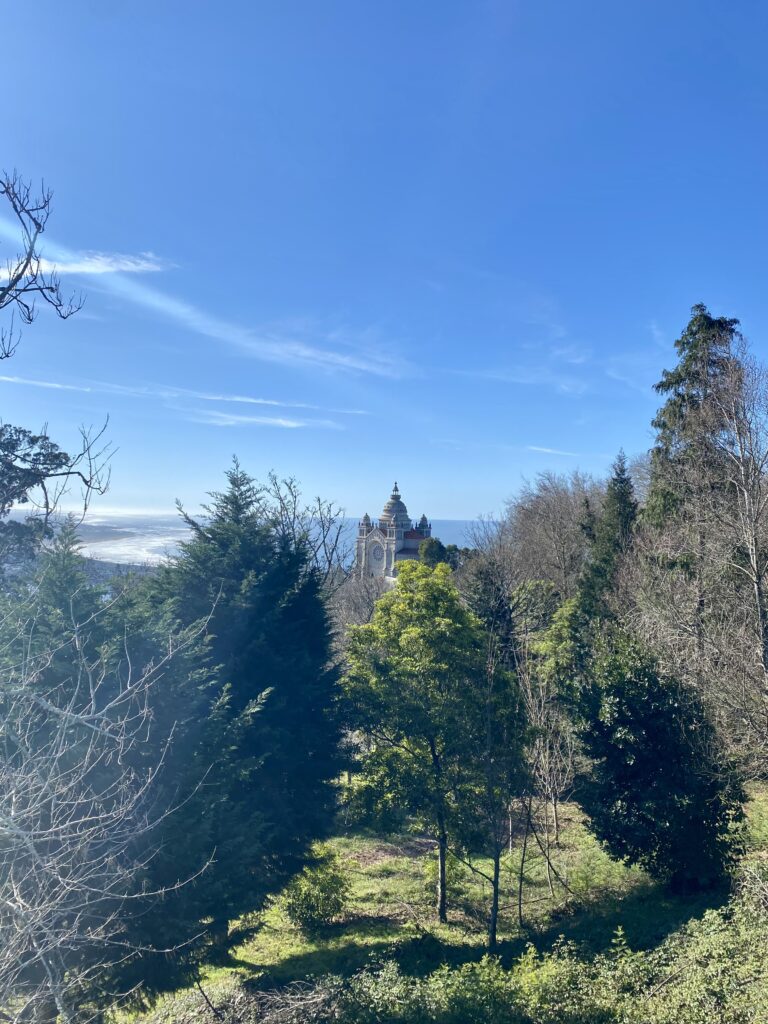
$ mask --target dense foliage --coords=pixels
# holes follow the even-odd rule
[[[194,876],[195,882],[176,889],[158,909],[156,920],[161,936],[200,936],[202,955],[219,959],[230,946],[229,923],[257,910],[311,859],[311,845],[331,827],[336,800],[335,781],[341,767],[335,672],[330,659],[330,632],[319,575],[311,561],[307,539],[283,532],[277,511],[251,479],[236,465],[227,473],[228,490],[214,495],[204,522],[187,519],[193,534],[178,556],[150,581],[141,602],[148,617],[168,615],[185,626],[204,621],[208,639],[205,663],[213,681],[214,693],[201,708],[196,688],[189,695],[199,716],[178,743],[183,754],[175,782],[184,799],[168,821],[164,852],[150,863],[151,885],[162,889]],[[139,967],[146,988],[151,971],[159,988],[168,985],[168,966],[151,958]]]
[[[624,635],[612,635],[591,662],[591,690],[582,699],[589,712],[582,736],[591,765],[578,787],[577,799],[589,818],[594,833],[616,857],[642,865],[654,877],[670,882],[675,889],[707,888],[724,881],[740,850],[738,827],[744,795],[732,766],[728,761],[697,696],[674,679],[660,675],[655,665]]]
[[[321,851],[315,863],[305,867],[301,873],[291,880],[281,896],[282,905],[289,920],[299,927],[310,931],[329,924],[343,912],[346,907],[349,896],[349,884],[335,858],[326,851]]]

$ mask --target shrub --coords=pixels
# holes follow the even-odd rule
[[[592,762],[590,772],[581,780],[576,798],[589,818],[588,827],[614,857],[630,865],[639,864],[655,878],[667,882],[678,892],[710,888],[727,879],[742,848],[742,791],[734,768],[727,758],[697,694],[674,679],[661,674],[653,660],[642,653],[630,638],[616,631],[592,661],[592,684],[582,695],[586,721],[582,734],[584,747]]]
[[[349,895],[349,884],[343,873],[335,856],[329,853],[323,853],[314,865],[306,868],[290,882],[282,894],[281,901],[282,906],[291,923],[305,930],[311,930],[329,924],[342,913],[346,906]]]

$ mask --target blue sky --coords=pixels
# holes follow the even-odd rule
[[[219,482],[233,452],[256,477],[272,469],[299,477],[307,491],[336,499],[354,515],[377,511],[397,477],[412,513],[459,519],[497,511],[522,480],[542,469],[604,471],[620,446],[632,453],[649,447],[656,381],[694,302],[705,301],[716,314],[737,315],[759,355],[767,354],[768,8],[757,2],[498,2],[317,0],[133,0],[132,4],[45,0],[35,4],[34,35],[19,15],[4,33],[4,75],[14,111],[3,118],[2,165],[51,185],[56,193],[44,251],[88,297],[83,312],[64,323],[41,313],[12,360],[0,364],[0,416],[33,429],[45,423],[61,445],[74,444],[78,425],[110,417],[109,434],[115,446],[111,490],[100,506],[170,510],[176,496],[193,506]],[[11,238],[0,224],[0,258],[11,254]]]

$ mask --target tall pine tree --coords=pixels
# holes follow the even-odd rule
[[[336,799],[335,781],[341,768],[336,671],[331,661],[331,636],[320,576],[312,564],[309,540],[280,530],[279,512],[236,462],[227,474],[228,489],[213,495],[204,520],[184,517],[193,534],[178,556],[149,584],[147,615],[168,615],[184,627],[208,619],[208,665],[215,679],[215,697],[208,700],[199,730],[190,736],[184,776],[178,781],[183,805],[169,820],[166,845],[174,854],[156,861],[164,873],[158,883],[166,886],[200,871],[200,877],[169,895],[163,916],[168,930],[176,917],[186,931],[192,921],[204,935],[204,956],[217,957],[226,952],[230,922],[258,909],[308,862],[312,842],[324,836],[331,825]],[[159,988],[164,984],[161,971],[154,984]]]
[[[720,457],[714,437],[724,428],[722,415],[718,410],[717,396],[721,387],[729,385],[732,375],[735,343],[741,338],[737,319],[712,316],[702,303],[692,308],[690,321],[675,345],[679,363],[671,370],[665,370],[654,389],[665,399],[652,423],[657,435],[651,453],[651,479],[645,514],[649,522],[659,525],[668,517],[680,513],[688,500],[696,497],[697,489],[715,476]]]
[[[608,613],[608,598],[620,559],[630,546],[638,508],[624,452],[620,451],[613,465],[613,472],[608,484],[601,514],[595,522],[590,522],[589,529],[591,544],[590,558],[581,578],[579,592],[579,601],[582,612],[588,619],[605,617]]]

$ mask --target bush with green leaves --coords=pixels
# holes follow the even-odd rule
[[[582,739],[592,765],[578,786],[577,800],[589,818],[588,826],[613,856],[629,864],[639,864],[655,878],[669,883],[676,892],[711,888],[727,879],[742,848],[743,791],[698,695],[675,679],[665,675],[631,638],[617,629],[608,632],[592,656],[588,684],[581,693],[581,709],[584,716]]]
[[[348,902],[350,887],[336,857],[323,851],[314,865],[307,867],[288,884],[280,899],[281,906],[292,923],[302,929],[308,931],[328,925],[343,912]]]

